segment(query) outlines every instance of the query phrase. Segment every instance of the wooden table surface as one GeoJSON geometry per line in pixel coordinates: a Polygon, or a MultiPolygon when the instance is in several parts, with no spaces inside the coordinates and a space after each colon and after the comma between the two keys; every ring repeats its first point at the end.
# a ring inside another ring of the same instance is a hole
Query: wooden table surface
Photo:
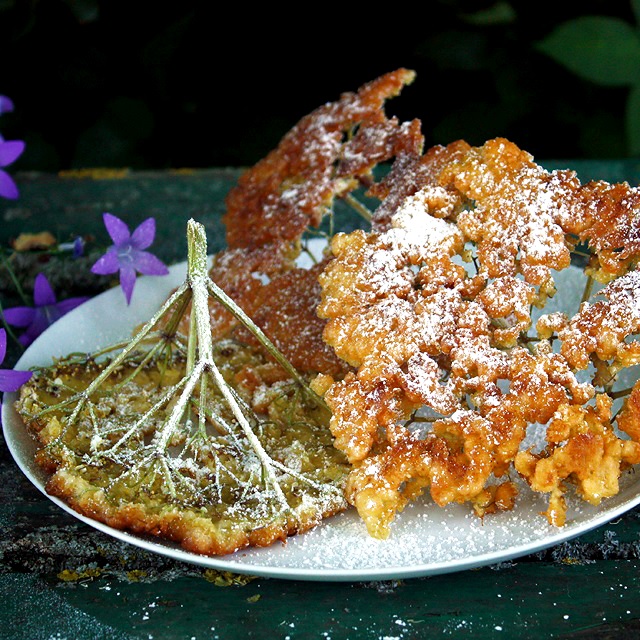
{"type": "MultiPolygon", "coordinates": [[[[640,636],[640,509],[636,509],[588,534],[532,555],[477,569],[401,580],[370,582],[316,582],[233,575],[173,560],[111,538],[62,511],[35,488],[18,469],[2,439],[0,455],[0,638],[32,640],[102,638],[108,639],[311,638],[330,640],[353,638],[405,640],[430,637],[519,638],[610,638],[640,636]]],[[[215,169],[203,171],[136,172],[97,172],[67,176],[17,175],[22,194],[17,201],[0,201],[0,240],[5,248],[20,232],[50,231],[63,240],[79,233],[104,235],[101,214],[107,210],[133,225],[151,215],[156,217],[159,232],[153,250],[168,263],[184,260],[186,252],[183,229],[191,216],[206,226],[211,251],[223,247],[223,196],[238,177],[238,169],[215,169]]],[[[640,183],[640,162],[546,162],[547,167],[566,166],[575,167],[581,177],[640,183]]],[[[4,306],[12,299],[7,284],[1,292],[4,306]]]]}

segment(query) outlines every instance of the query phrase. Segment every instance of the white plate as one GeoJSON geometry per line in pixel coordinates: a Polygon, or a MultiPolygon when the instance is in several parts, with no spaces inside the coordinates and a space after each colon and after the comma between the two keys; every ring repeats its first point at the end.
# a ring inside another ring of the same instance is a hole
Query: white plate
{"type": "MultiPolygon", "coordinates": [[[[286,544],[277,543],[268,548],[244,550],[225,557],[205,557],[184,551],[172,544],[123,532],[80,515],[58,499],[47,496],[62,509],[89,525],[113,537],[164,556],[216,569],[257,576],[316,581],[354,581],[400,579],[457,571],[508,560],[538,551],[575,537],[617,518],[640,502],[640,474],[627,473],[622,477],[620,493],[596,507],[583,502],[571,501],[566,525],[562,529],[551,527],[540,513],[546,509],[546,496],[534,495],[524,486],[514,511],[488,516],[483,521],[471,514],[468,506],[453,505],[446,508],[437,507],[427,498],[410,505],[394,522],[390,538],[383,541],[371,538],[353,509],[327,520],[311,532],[290,538],[286,544]]],[[[18,369],[50,364],[53,357],[61,357],[71,352],[92,351],[130,337],[133,327],[151,317],[172,289],[184,280],[185,264],[173,266],[168,276],[138,278],[131,306],[127,306],[120,288],[105,292],[67,314],[33,343],[16,365],[18,369]]],[[[3,404],[2,421],[6,442],[16,462],[32,483],[44,493],[45,474],[33,461],[35,445],[12,406],[16,394],[6,394],[3,404]]],[[[570,303],[565,297],[562,307],[570,303]]]]}

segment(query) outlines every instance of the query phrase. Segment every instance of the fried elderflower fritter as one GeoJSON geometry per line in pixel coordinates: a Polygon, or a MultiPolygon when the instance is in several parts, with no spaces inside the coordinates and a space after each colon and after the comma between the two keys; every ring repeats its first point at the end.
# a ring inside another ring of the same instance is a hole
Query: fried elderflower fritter
{"type": "Polygon", "coordinates": [[[188,551],[208,555],[227,554],[250,545],[263,546],[307,530],[348,506],[342,493],[349,466],[343,454],[333,447],[326,406],[263,334],[248,322],[260,342],[257,348],[230,339],[212,341],[208,296],[214,295],[242,318],[241,312],[207,276],[206,239],[203,226],[191,221],[188,226],[189,257],[187,278],[127,344],[111,346],[92,356],[73,356],[37,371],[22,389],[15,407],[38,443],[36,461],[50,474],[45,490],[62,499],[78,512],[112,526],[177,542],[188,551]],[[192,327],[186,337],[175,331],[189,302],[193,302],[192,327]]]}
{"type": "Polygon", "coordinates": [[[332,257],[319,279],[323,294],[318,314],[327,320],[323,338],[354,369],[343,377],[319,376],[314,384],[332,410],[331,427],[337,448],[345,453],[353,467],[347,482],[347,499],[356,507],[373,537],[387,538],[393,518],[411,500],[428,490],[438,505],[469,502],[479,515],[512,508],[518,492],[509,475],[515,468],[534,490],[550,494],[547,520],[561,526],[566,518],[565,492],[570,484],[585,501],[595,504],[617,492],[621,471],[640,461],[638,389],[627,395],[620,412],[612,412],[613,399],[626,393],[612,390],[618,372],[639,361],[640,283],[636,226],[640,205],[638,189],[599,182],[581,184],[573,171],[546,171],[508,139],[494,139],[477,148],[460,141],[435,148],[405,164],[404,171],[392,171],[378,188],[387,196],[373,216],[373,230],[335,235],[331,242],[332,257]],[[584,272],[608,284],[596,297],[583,302],[574,318],[558,312],[541,315],[534,324],[531,313],[555,294],[555,273],[571,266],[571,253],[579,242],[587,243],[593,255],[584,272]],[[545,433],[546,445],[535,451],[524,447],[524,436],[545,433]]]}
{"type": "Polygon", "coordinates": [[[224,553],[248,545],[260,545],[312,527],[324,517],[354,504],[374,537],[387,538],[395,515],[427,490],[438,505],[468,502],[479,516],[514,507],[518,490],[511,478],[519,473],[535,491],[550,495],[546,518],[557,526],[566,521],[568,488],[593,505],[618,492],[621,472],[640,461],[640,382],[631,389],[619,388],[619,374],[639,362],[640,297],[640,191],[624,183],[580,182],[573,171],[546,171],[514,143],[499,137],[475,148],[461,140],[425,150],[420,120],[403,121],[385,116],[385,102],[414,80],[414,72],[400,68],[322,106],[303,118],[264,159],[246,171],[226,199],[227,248],[215,255],[204,286],[204,260],[200,258],[193,301],[180,289],[174,315],[153,318],[144,329],[157,343],[143,356],[129,344],[126,359],[85,366],[96,379],[86,389],[74,387],[84,377],[69,362],[36,377],[43,386],[25,386],[19,409],[44,446],[38,459],[54,473],[48,488],[84,512],[113,524],[169,538],[200,553],[224,553]],[[351,204],[371,222],[368,228],[330,237],[330,251],[308,270],[296,266],[309,231],[318,232],[339,199],[351,204]],[[556,294],[557,273],[570,267],[576,251],[587,252],[585,297],[577,313],[545,312],[546,302],[556,294]],[[354,196],[359,190],[379,203],[369,212],[354,196]],[[214,296],[203,303],[203,287],[214,296]]]}
{"type": "Polygon", "coordinates": [[[186,375],[186,361],[180,357],[145,362],[145,352],[131,357],[91,395],[90,401],[70,420],[75,404],[64,404],[104,371],[105,365],[73,359],[39,371],[22,389],[17,408],[39,443],[36,460],[50,475],[46,485],[47,492],[64,500],[77,512],[117,528],[176,542],[188,551],[208,555],[228,554],[247,546],[264,546],[314,527],[323,519],[347,508],[341,490],[348,467],[342,455],[333,446],[325,414],[303,398],[294,384],[275,375],[261,353],[231,340],[215,344],[214,359],[228,382],[240,395],[248,413],[262,418],[256,436],[270,460],[272,478],[265,477],[264,464],[248,436],[238,428],[235,417],[218,388],[209,391],[204,407],[192,400],[193,417],[168,432],[167,427],[175,401],[175,387],[186,375]],[[201,425],[197,418],[201,413],[205,419],[201,425]]]}
{"type": "Polygon", "coordinates": [[[416,72],[401,68],[373,80],[354,92],[345,92],[338,101],[326,103],[304,117],[284,136],[275,149],[240,177],[237,185],[227,194],[225,220],[228,248],[261,246],[276,241],[297,241],[309,226],[318,226],[324,216],[331,211],[334,199],[354,190],[359,183],[372,181],[372,168],[404,152],[415,153],[423,144],[419,120],[399,124],[397,118],[387,118],[383,108],[386,101],[399,94],[402,88],[414,80],[416,72]]]}

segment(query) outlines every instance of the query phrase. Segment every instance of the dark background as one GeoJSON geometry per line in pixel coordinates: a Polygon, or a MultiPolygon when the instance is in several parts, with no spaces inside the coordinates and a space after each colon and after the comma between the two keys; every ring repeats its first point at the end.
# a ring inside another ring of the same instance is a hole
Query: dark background
{"type": "Polygon", "coordinates": [[[85,167],[127,167],[138,169],[251,165],[267,153],[303,115],[385,72],[404,65],[417,71],[417,80],[387,106],[387,112],[403,119],[420,118],[428,145],[464,138],[474,145],[496,136],[506,136],[538,158],[613,158],[628,156],[622,118],[628,88],[601,86],[579,78],[535,48],[562,21],[589,14],[615,16],[636,24],[628,2],[597,1],[574,3],[542,0],[517,2],[445,0],[417,3],[385,3],[380,11],[330,4],[307,4],[285,11],[270,3],[253,8],[243,2],[224,4],[186,0],[170,3],[105,0],[0,0],[0,92],[14,99],[16,112],[0,116],[0,131],[6,139],[25,139],[28,149],[11,169],[53,171],[85,167]]]}

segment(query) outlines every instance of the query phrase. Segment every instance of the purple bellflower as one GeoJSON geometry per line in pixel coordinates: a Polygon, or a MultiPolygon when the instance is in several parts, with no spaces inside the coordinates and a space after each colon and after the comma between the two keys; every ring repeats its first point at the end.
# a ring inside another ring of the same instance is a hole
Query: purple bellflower
{"type": "Polygon", "coordinates": [[[114,244],[108,248],[107,252],[94,264],[91,270],[94,274],[105,275],[119,272],[121,286],[128,304],[130,304],[136,278],[136,272],[146,275],[165,275],[169,272],[165,264],[150,252],[145,251],[153,242],[155,235],[155,219],[151,217],[143,221],[131,234],[128,225],[117,217],[106,212],[103,216],[105,226],[114,244]]]}
{"type": "Polygon", "coordinates": [[[74,260],[80,257],[84,254],[84,250],[85,242],[81,236],[77,236],[74,240],[72,253],[74,260]]]}
{"type": "Polygon", "coordinates": [[[19,195],[19,191],[12,177],[5,171],[1,168],[7,166],[14,162],[23,152],[25,148],[25,143],[19,140],[5,141],[0,135],[0,196],[9,199],[17,199],[19,195]]]}
{"type": "MultiPolygon", "coordinates": [[[[18,390],[20,386],[29,380],[33,373],[29,371],[23,371],[0,369],[0,392],[13,392],[18,390]]],[[[0,364],[3,362],[6,354],[6,350],[7,342],[5,329],[0,329],[0,364]]]]}
{"type": "Polygon", "coordinates": [[[89,297],[75,297],[58,302],[55,294],[48,280],[44,274],[40,273],[36,276],[34,284],[34,307],[20,306],[4,310],[4,317],[7,323],[14,326],[27,329],[18,338],[20,343],[24,346],[28,346],[47,328],[65,314],[86,301],[89,297]]]}
{"type": "Polygon", "coordinates": [[[84,255],[85,242],[84,238],[80,236],[76,236],[72,242],[62,243],[58,245],[59,250],[64,251],[70,251],[73,259],[76,259],[84,255]]]}

